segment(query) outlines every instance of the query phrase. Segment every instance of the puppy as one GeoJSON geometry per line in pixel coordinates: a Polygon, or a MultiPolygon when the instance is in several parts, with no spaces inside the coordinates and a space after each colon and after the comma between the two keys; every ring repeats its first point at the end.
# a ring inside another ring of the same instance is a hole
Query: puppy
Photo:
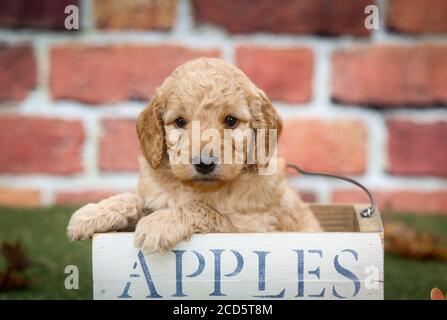
{"type": "Polygon", "coordinates": [[[137,122],[137,131],[144,158],[140,159],[140,174],[137,194],[126,193],[111,197],[95,204],[89,204],[75,212],[68,225],[68,237],[73,240],[90,238],[95,232],[119,231],[135,229],[135,246],[145,253],[159,252],[164,253],[195,233],[224,232],[263,232],[286,231],[311,232],[321,231],[321,227],[307,204],[302,201],[297,193],[287,182],[287,173],[284,161],[270,155],[276,148],[276,139],[269,139],[274,132],[279,138],[282,128],[282,121],[266,95],[251,82],[244,73],[232,65],[218,59],[200,58],[181,65],[169,76],[157,90],[149,105],[140,115],[137,122]],[[236,131],[264,131],[264,142],[256,135],[241,147],[225,134],[225,130],[236,131]],[[194,132],[201,134],[208,133],[211,128],[213,133],[225,138],[217,141],[201,140],[194,147],[194,132]],[[251,161],[258,148],[268,151],[267,162],[251,161]],[[222,161],[222,149],[231,151],[231,161],[222,161]],[[180,159],[188,161],[175,159],[180,150],[187,154],[180,159]],[[212,151],[204,154],[205,147],[212,151]],[[269,167],[274,169],[269,172],[265,169],[269,167]]]}

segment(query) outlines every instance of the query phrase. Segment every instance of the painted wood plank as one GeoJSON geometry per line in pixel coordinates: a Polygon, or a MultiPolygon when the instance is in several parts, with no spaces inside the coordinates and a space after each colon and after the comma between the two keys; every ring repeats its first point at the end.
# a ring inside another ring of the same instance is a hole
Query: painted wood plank
{"type": "Polygon", "coordinates": [[[380,235],[376,233],[361,232],[328,232],[322,233],[207,234],[203,235],[194,235],[191,240],[180,244],[172,251],[163,256],[156,254],[144,256],[133,246],[133,233],[111,233],[95,235],[93,241],[93,274],[95,299],[292,299],[383,299],[383,249],[380,235]]]}

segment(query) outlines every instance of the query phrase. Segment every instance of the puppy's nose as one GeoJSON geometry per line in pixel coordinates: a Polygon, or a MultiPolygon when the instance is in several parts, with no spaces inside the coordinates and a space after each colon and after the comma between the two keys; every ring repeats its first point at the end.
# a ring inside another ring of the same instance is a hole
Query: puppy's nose
{"type": "Polygon", "coordinates": [[[216,167],[216,163],[217,163],[216,159],[212,157],[202,157],[198,163],[194,164],[195,170],[200,173],[203,174],[208,174],[212,172],[213,172],[216,167]]]}
{"type": "Polygon", "coordinates": [[[215,170],[216,165],[215,163],[205,164],[207,163],[200,162],[199,164],[195,164],[194,166],[196,170],[197,171],[202,174],[208,174],[215,170]]]}

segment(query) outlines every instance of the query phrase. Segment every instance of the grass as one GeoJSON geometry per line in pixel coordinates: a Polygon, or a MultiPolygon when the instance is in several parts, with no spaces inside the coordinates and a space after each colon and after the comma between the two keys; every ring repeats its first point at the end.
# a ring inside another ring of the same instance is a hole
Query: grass
{"type": "MultiPolygon", "coordinates": [[[[67,240],[65,233],[65,227],[74,208],[60,207],[39,209],[20,209],[0,208],[0,242],[5,241],[13,242],[19,239],[27,249],[33,264],[26,273],[26,277],[32,282],[29,288],[0,294],[0,299],[92,299],[91,248],[91,241],[86,241],[71,243],[67,240]],[[79,290],[67,290],[64,286],[64,281],[67,276],[64,272],[66,265],[76,265],[79,269],[79,290]]],[[[391,255],[385,255],[385,299],[427,299],[431,288],[436,286],[447,291],[447,265],[441,262],[433,261],[415,261],[391,255]]],[[[392,218],[415,226],[421,230],[428,231],[447,237],[447,217],[437,216],[419,216],[400,214],[392,218]]],[[[0,259],[0,270],[4,269],[4,261],[0,259]]]]}
{"type": "MultiPolygon", "coordinates": [[[[0,241],[14,242],[19,239],[27,249],[33,264],[26,273],[26,277],[31,281],[31,285],[26,289],[0,293],[0,299],[92,299],[91,248],[91,241],[85,241],[72,243],[67,240],[65,229],[73,208],[55,208],[24,210],[0,208],[0,241]],[[79,270],[79,290],[65,290],[64,282],[67,275],[64,273],[66,265],[77,265],[79,270]]],[[[4,261],[0,261],[0,270],[4,270],[4,261]]]]}
{"type": "MultiPolygon", "coordinates": [[[[444,291],[447,291],[447,263],[438,261],[415,261],[389,254],[385,254],[385,274],[384,278],[385,290],[385,299],[428,299],[430,291],[433,287],[438,287],[444,291]]],[[[447,217],[443,216],[409,215],[401,214],[393,215],[393,220],[400,221],[413,226],[420,231],[430,232],[439,236],[444,244],[447,244],[447,217]]]]}

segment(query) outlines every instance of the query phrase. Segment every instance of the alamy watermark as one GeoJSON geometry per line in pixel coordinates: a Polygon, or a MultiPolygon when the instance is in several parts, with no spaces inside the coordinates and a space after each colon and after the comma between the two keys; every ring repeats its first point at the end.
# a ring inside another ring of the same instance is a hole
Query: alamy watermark
{"type": "Polygon", "coordinates": [[[65,29],[70,30],[78,30],[79,28],[79,8],[75,5],[69,5],[65,7],[64,12],[66,15],[64,23],[65,29]]]}
{"type": "Polygon", "coordinates": [[[79,270],[77,266],[75,265],[67,265],[64,271],[65,274],[69,274],[65,277],[64,285],[67,290],[75,290],[79,289],[79,270]]]}
{"type": "Polygon", "coordinates": [[[365,7],[364,13],[368,15],[365,19],[364,22],[364,27],[368,30],[373,30],[371,29],[378,30],[379,28],[379,10],[378,6],[374,5],[369,5],[365,7]]]}
{"type": "Polygon", "coordinates": [[[276,145],[277,145],[277,129],[266,129],[262,128],[258,129],[249,128],[245,129],[223,129],[223,137],[219,130],[212,128],[201,130],[200,121],[192,121],[191,132],[181,129],[171,130],[167,136],[168,153],[169,159],[171,164],[197,164],[201,163],[210,164],[237,164],[241,165],[245,164],[249,165],[256,164],[260,175],[270,175],[276,172],[277,165],[276,161],[277,155],[276,145]]]}
{"type": "MultiPolygon", "coordinates": [[[[65,29],[70,30],[79,30],[79,8],[75,5],[69,5],[65,7],[64,12],[66,16],[64,23],[65,29]]],[[[368,15],[364,21],[364,27],[369,30],[373,29],[378,30],[379,28],[379,10],[378,6],[374,5],[367,5],[364,10],[364,14],[368,15]]]]}

